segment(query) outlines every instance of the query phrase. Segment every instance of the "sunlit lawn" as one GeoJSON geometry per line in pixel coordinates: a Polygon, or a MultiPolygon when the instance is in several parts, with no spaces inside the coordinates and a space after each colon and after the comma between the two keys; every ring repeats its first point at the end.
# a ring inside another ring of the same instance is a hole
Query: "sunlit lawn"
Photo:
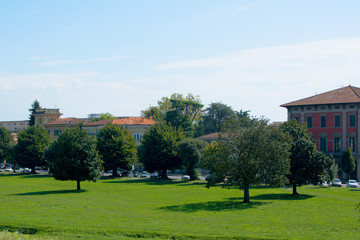
{"type": "Polygon", "coordinates": [[[280,188],[254,188],[250,189],[251,204],[242,204],[242,192],[236,189],[224,189],[217,187],[206,189],[203,182],[165,181],[111,178],[103,179],[97,182],[82,182],[82,192],[75,191],[76,183],[57,181],[47,175],[24,175],[0,174],[0,229],[17,230],[39,236],[49,236],[56,239],[131,239],[137,238],[154,239],[270,239],[360,239],[360,211],[355,210],[356,204],[360,202],[360,189],[312,187],[308,186],[299,188],[300,197],[292,197],[290,189],[280,188]]]}

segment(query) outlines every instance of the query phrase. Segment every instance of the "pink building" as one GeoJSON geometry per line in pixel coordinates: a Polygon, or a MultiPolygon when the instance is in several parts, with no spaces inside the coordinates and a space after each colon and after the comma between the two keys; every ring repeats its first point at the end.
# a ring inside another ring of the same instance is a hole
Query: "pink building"
{"type": "Polygon", "coordinates": [[[316,143],[319,150],[334,156],[337,163],[339,164],[343,152],[350,147],[354,155],[357,167],[351,176],[352,179],[360,180],[360,134],[359,136],[360,126],[359,122],[360,116],[360,88],[350,86],[345,87],[309,97],[281,105],[283,107],[287,108],[288,112],[288,120],[292,119],[296,119],[301,123],[307,123],[308,129],[312,133],[313,139],[316,143]]]}

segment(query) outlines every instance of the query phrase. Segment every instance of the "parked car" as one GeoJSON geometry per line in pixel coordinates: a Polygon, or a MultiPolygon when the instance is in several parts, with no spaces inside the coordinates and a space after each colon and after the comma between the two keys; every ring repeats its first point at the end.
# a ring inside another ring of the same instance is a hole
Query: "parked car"
{"type": "Polygon", "coordinates": [[[31,171],[31,169],[27,168],[20,168],[19,171],[23,173],[30,173],[31,171]]]}
{"type": "Polygon", "coordinates": [[[182,175],[181,179],[184,180],[190,180],[190,176],[188,175],[182,175]]]}
{"type": "Polygon", "coordinates": [[[5,172],[13,172],[13,171],[12,167],[7,166],[6,168],[5,166],[5,172]]]}
{"type": "Polygon", "coordinates": [[[148,176],[148,172],[147,171],[143,171],[142,173],[141,171],[140,178],[147,178],[148,176]]]}
{"type": "Polygon", "coordinates": [[[0,164],[0,169],[4,169],[5,168],[5,164],[0,164]]]}
{"type": "Polygon", "coordinates": [[[342,187],[342,183],[340,179],[336,179],[332,182],[332,186],[342,187]]]}
{"type": "Polygon", "coordinates": [[[152,178],[157,179],[159,176],[158,172],[153,172],[152,174],[151,172],[150,178],[152,178]]]}
{"type": "Polygon", "coordinates": [[[347,187],[351,187],[358,188],[359,186],[356,180],[349,180],[347,184],[347,187]]]}

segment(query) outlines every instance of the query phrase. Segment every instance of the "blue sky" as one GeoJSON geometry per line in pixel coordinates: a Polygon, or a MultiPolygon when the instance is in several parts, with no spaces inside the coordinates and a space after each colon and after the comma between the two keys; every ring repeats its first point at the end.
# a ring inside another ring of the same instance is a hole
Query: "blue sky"
{"type": "Polygon", "coordinates": [[[28,109],[34,100],[38,99],[44,108],[59,108],[65,117],[85,117],[91,113],[109,112],[118,116],[139,116],[141,111],[152,105],[156,105],[159,98],[176,93],[199,95],[205,107],[212,102],[221,102],[230,106],[235,110],[250,110],[253,116],[264,116],[272,121],[285,121],[287,113],[278,105],[351,84],[359,88],[360,70],[360,1],[304,0],[300,1],[276,0],[249,1],[193,0],[172,1],[166,0],[107,1],[93,0],[62,1],[0,0],[0,121],[28,119],[28,109]]]}

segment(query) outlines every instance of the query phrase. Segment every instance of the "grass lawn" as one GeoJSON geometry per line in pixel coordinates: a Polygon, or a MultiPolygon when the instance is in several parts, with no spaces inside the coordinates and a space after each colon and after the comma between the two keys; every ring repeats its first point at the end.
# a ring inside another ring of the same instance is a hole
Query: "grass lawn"
{"type": "Polygon", "coordinates": [[[0,174],[0,229],[16,230],[37,237],[45,236],[54,239],[133,239],[137,238],[150,239],[360,239],[360,211],[355,210],[356,204],[360,203],[360,189],[353,189],[332,187],[328,188],[307,186],[299,188],[300,197],[291,197],[291,189],[257,187],[250,189],[251,204],[242,204],[242,192],[236,189],[223,189],[217,186],[206,190],[204,182],[164,181],[137,179],[106,178],[96,182],[81,182],[82,191],[76,192],[76,182],[58,181],[47,175],[26,175],[0,174]]]}

